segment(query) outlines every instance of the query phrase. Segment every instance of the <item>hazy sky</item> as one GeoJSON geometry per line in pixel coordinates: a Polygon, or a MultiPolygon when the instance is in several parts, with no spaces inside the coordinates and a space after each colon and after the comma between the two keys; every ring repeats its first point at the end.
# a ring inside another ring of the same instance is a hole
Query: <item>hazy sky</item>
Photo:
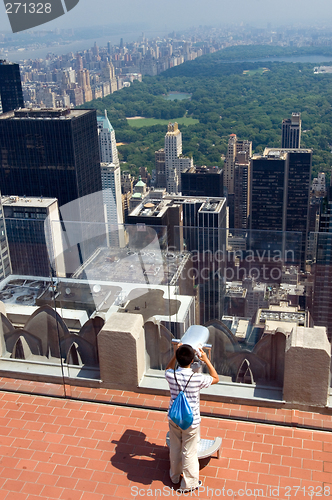
{"type": "MultiPolygon", "coordinates": [[[[171,0],[80,0],[78,5],[68,13],[54,21],[40,27],[46,29],[76,27],[105,24],[144,23],[147,30],[168,30],[184,28],[201,24],[216,25],[226,23],[248,23],[259,26],[266,26],[269,21],[273,28],[282,24],[297,23],[313,24],[315,22],[323,22],[327,25],[332,25],[332,0],[326,0],[171,0]]],[[[11,30],[5,11],[4,3],[0,3],[0,31],[11,30]]]]}

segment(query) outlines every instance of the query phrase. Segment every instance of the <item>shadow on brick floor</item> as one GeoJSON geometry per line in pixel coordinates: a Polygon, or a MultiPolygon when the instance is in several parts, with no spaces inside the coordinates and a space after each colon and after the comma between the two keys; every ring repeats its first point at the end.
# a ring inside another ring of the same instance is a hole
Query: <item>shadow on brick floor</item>
{"type": "MultiPolygon", "coordinates": [[[[127,480],[144,485],[150,485],[155,481],[162,481],[165,486],[174,486],[169,477],[169,454],[167,446],[161,446],[150,442],[146,440],[146,434],[132,429],[127,429],[123,434],[119,441],[112,440],[112,444],[116,444],[115,453],[110,460],[114,467],[127,474],[127,480]]],[[[200,471],[211,462],[211,457],[200,460],[200,471]]]]}

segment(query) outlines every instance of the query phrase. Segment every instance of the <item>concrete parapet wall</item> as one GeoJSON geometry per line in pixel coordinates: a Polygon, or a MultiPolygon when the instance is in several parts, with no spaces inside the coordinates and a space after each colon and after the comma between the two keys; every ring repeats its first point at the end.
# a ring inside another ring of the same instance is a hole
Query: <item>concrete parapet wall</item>
{"type": "Polygon", "coordinates": [[[326,328],[322,327],[307,328],[301,327],[295,327],[286,342],[285,363],[283,394],[283,398],[287,403],[291,403],[322,407],[327,405],[330,375],[331,347],[327,337],[326,328]]]}
{"type": "Polygon", "coordinates": [[[117,387],[126,390],[132,390],[137,388],[145,373],[145,343],[143,317],[139,314],[121,313],[114,313],[109,318],[97,336],[100,368],[100,376],[103,386],[117,387]]]}

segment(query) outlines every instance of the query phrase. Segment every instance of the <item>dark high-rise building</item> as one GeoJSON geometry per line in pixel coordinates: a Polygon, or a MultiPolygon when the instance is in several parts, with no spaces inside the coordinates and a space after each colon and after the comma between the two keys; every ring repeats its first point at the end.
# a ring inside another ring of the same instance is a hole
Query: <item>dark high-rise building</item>
{"type": "Polygon", "coordinates": [[[92,110],[70,110],[66,109],[34,110],[23,109],[4,115],[0,115],[0,183],[2,192],[8,195],[56,197],[60,206],[89,194],[102,190],[96,112],[92,110]]]}
{"type": "Polygon", "coordinates": [[[282,148],[300,148],[301,134],[301,113],[292,113],[291,119],[284,119],[282,122],[282,148]]]}
{"type": "MultiPolygon", "coordinates": [[[[226,249],[227,214],[226,205],[226,198],[210,197],[208,201],[205,197],[200,197],[176,195],[167,195],[157,198],[157,191],[152,191],[148,200],[144,201],[131,212],[128,218],[129,224],[145,224],[147,228],[152,227],[156,230],[160,243],[164,248],[180,250],[189,250],[192,254],[192,267],[188,275],[198,284],[199,301],[199,321],[203,324],[214,319],[221,320],[224,309],[224,296],[225,292],[224,275],[224,261],[223,256],[226,249]]],[[[142,231],[141,237],[144,238],[146,233],[142,231]]]]}
{"type": "Polygon", "coordinates": [[[23,95],[22,90],[19,66],[18,64],[8,62],[5,60],[0,60],[0,96],[2,107],[3,114],[15,109],[24,107],[23,95]]]}
{"type": "Polygon", "coordinates": [[[329,186],[327,197],[321,205],[321,212],[319,226],[319,231],[311,235],[313,242],[315,246],[314,259],[312,267],[312,272],[314,279],[313,299],[311,312],[315,325],[320,326],[326,326],[329,339],[331,340],[332,336],[332,186],[329,186]]]}
{"type": "Polygon", "coordinates": [[[251,229],[265,231],[272,230],[281,232],[284,228],[284,193],[286,185],[285,175],[287,174],[287,156],[284,152],[277,154],[272,153],[267,155],[265,153],[261,156],[254,156],[251,161],[251,186],[250,223],[251,229]]]}
{"type": "MultiPolygon", "coordinates": [[[[170,248],[183,251],[183,243],[182,228],[183,224],[182,209],[181,203],[177,203],[172,200],[167,200],[164,198],[154,198],[154,192],[151,192],[151,198],[140,203],[132,210],[128,216],[128,224],[133,225],[139,224],[154,228],[158,237],[162,249],[170,248]]],[[[135,234],[136,240],[140,235],[144,240],[145,234],[139,235],[135,234]]]]}
{"type": "Polygon", "coordinates": [[[91,255],[102,242],[105,235],[104,214],[102,198],[102,186],[96,116],[96,111],[90,110],[53,109],[47,110],[33,109],[24,109],[0,115],[0,185],[4,194],[9,195],[57,198],[64,223],[62,237],[66,240],[64,257],[66,272],[70,276],[91,255]]]}
{"type": "Polygon", "coordinates": [[[188,196],[223,197],[223,170],[217,167],[209,167],[203,166],[199,167],[195,166],[185,170],[185,171],[181,173],[181,183],[182,195],[188,196]]]}
{"type": "Polygon", "coordinates": [[[288,151],[288,178],[287,201],[286,224],[286,231],[300,231],[303,233],[308,231],[309,211],[309,203],[312,161],[312,150],[294,150],[292,151],[288,151]]]}
{"type": "MultiPolygon", "coordinates": [[[[285,237],[277,239],[285,245],[285,238],[290,243],[292,237],[290,233],[298,233],[296,246],[298,253],[296,260],[301,260],[301,266],[304,268],[309,217],[309,202],[312,156],[312,151],[307,149],[272,149],[266,148],[263,155],[253,157],[251,161],[251,189],[250,212],[250,226],[251,230],[288,233],[285,237]]],[[[274,239],[271,235],[256,239],[262,242],[274,239]]]]}
{"type": "Polygon", "coordinates": [[[197,252],[198,258],[197,267],[199,277],[197,281],[200,289],[200,319],[203,325],[214,319],[221,320],[224,312],[225,282],[225,273],[224,264],[220,261],[219,257],[223,252],[226,246],[226,198],[216,199],[212,198],[202,204],[198,211],[197,216],[198,247],[197,252]]]}
{"type": "Polygon", "coordinates": [[[239,152],[234,167],[234,228],[239,229],[247,229],[250,207],[250,161],[245,152],[239,152]]]}
{"type": "Polygon", "coordinates": [[[50,251],[59,257],[57,264],[57,274],[64,277],[64,267],[61,261],[63,250],[61,239],[50,225],[49,221],[59,221],[58,205],[56,199],[40,198],[20,198],[16,196],[2,197],[2,202],[13,274],[37,276],[49,276],[50,270],[50,263],[47,245],[47,240],[50,251]]]}

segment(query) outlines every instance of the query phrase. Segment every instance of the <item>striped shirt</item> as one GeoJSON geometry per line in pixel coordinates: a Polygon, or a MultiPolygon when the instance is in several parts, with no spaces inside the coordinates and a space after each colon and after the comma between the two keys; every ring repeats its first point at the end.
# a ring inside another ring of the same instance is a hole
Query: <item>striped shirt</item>
{"type": "MultiPolygon", "coordinates": [[[[199,396],[201,388],[206,388],[211,385],[213,380],[211,376],[200,373],[194,373],[186,389],[185,394],[190,405],[193,411],[193,422],[191,427],[197,427],[200,423],[201,419],[200,414],[200,409],[199,396]]],[[[168,411],[169,411],[174,401],[179,393],[179,389],[174,377],[174,369],[169,369],[165,371],[165,376],[170,388],[171,398],[168,411]]],[[[192,368],[185,368],[179,367],[176,371],[176,376],[178,383],[183,391],[188,380],[193,372],[192,368]]]]}

